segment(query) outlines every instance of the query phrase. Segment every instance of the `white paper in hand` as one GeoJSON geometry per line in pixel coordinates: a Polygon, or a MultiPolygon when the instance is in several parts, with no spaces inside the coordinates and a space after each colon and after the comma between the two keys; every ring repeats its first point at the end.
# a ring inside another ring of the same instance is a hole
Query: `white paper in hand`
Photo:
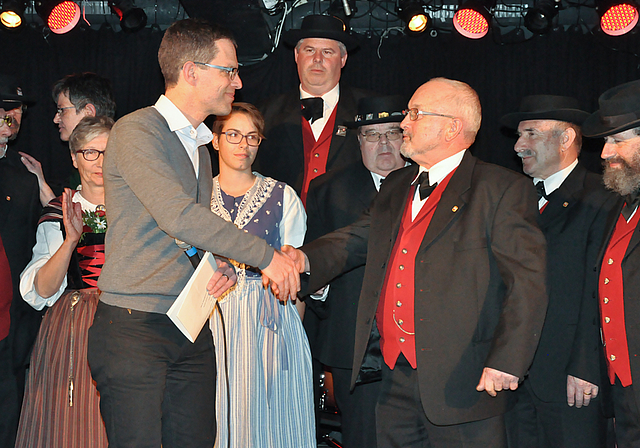
{"type": "Polygon", "coordinates": [[[184,288],[167,313],[169,317],[185,336],[193,343],[208,320],[215,306],[216,298],[208,293],[206,287],[212,276],[217,269],[217,264],[214,257],[209,251],[205,255],[184,288]]]}

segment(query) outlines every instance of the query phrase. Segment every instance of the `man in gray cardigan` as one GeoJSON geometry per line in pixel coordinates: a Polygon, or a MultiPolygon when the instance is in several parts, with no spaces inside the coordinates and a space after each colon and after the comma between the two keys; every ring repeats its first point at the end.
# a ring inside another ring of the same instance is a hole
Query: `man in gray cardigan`
{"type": "MultiPolygon", "coordinates": [[[[210,331],[205,327],[192,345],[165,315],[194,270],[175,240],[260,268],[271,281],[273,290],[284,300],[299,291],[299,279],[293,264],[283,255],[260,239],[240,230],[210,212],[212,184],[211,162],[205,144],[211,141],[212,133],[202,122],[209,114],[224,115],[230,113],[235,90],[241,88],[234,42],[228,31],[199,20],[187,19],[173,24],[166,32],[159,50],[159,59],[167,90],[154,106],[137,111],[119,120],[112,130],[103,166],[108,227],[105,245],[106,259],[99,282],[102,294],[89,335],[89,361],[101,398],[101,407],[110,447],[212,447],[215,439],[215,362],[210,331]]],[[[225,263],[209,282],[209,290],[217,296],[234,284],[235,276],[225,263]]]]}

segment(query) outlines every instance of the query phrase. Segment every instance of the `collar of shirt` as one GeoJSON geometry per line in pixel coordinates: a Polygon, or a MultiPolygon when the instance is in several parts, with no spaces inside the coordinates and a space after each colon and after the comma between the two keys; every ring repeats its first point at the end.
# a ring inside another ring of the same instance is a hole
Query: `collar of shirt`
{"type": "Polygon", "coordinates": [[[384,177],[374,172],[370,171],[370,173],[373,179],[374,185],[377,191],[379,191],[381,186],[382,180],[384,180],[384,177]]]}
{"type": "Polygon", "coordinates": [[[156,103],[153,107],[165,118],[171,132],[175,132],[183,145],[193,165],[196,176],[198,178],[199,164],[198,147],[211,142],[213,135],[209,128],[203,122],[195,129],[179,108],[168,98],[165,95],[161,95],[156,103]]]}
{"type": "MultiPolygon", "coordinates": [[[[565,180],[578,164],[578,159],[574,160],[575,161],[565,168],[553,174],[544,180],[539,178],[533,178],[534,185],[538,183],[539,181],[543,181],[545,189],[547,196],[560,187],[565,180]]],[[[543,197],[539,199],[539,210],[549,201],[543,197]]]]}
{"type": "MultiPolygon", "coordinates": [[[[418,172],[412,183],[412,184],[416,182],[421,173],[427,171],[429,174],[429,180],[430,184],[439,183],[455,169],[459,166],[466,151],[465,149],[433,165],[429,170],[422,166],[421,165],[418,172]]],[[[416,188],[412,204],[412,221],[417,216],[428,197],[423,200],[420,199],[419,190],[420,189],[416,188]]]]}
{"type": "MultiPolygon", "coordinates": [[[[334,88],[321,96],[323,100],[323,118],[314,121],[311,126],[315,139],[317,140],[321,134],[328,119],[332,113],[338,102],[340,92],[338,83],[334,88]]],[[[316,96],[306,92],[300,85],[300,99],[311,98],[316,96]]]]}
{"type": "Polygon", "coordinates": [[[8,148],[8,144],[5,144],[4,147],[0,147],[0,159],[4,158],[6,155],[7,150],[8,148]]]}

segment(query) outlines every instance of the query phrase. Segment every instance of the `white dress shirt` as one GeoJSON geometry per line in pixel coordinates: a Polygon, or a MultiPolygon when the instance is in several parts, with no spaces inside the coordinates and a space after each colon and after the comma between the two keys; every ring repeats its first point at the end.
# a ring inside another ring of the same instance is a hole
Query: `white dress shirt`
{"type": "MultiPolygon", "coordinates": [[[[551,194],[554,191],[560,187],[565,180],[577,165],[579,160],[577,158],[574,162],[565,168],[553,174],[544,180],[539,178],[533,178],[534,185],[541,181],[544,183],[545,191],[547,195],[551,194]]],[[[548,201],[545,197],[541,197],[538,202],[539,210],[541,210],[548,201]]]]}
{"type": "MultiPolygon", "coordinates": [[[[339,83],[332,89],[320,97],[323,99],[323,117],[316,120],[310,125],[316,141],[318,140],[328,120],[336,106],[339,100],[339,83]]],[[[303,90],[302,86],[300,86],[300,99],[313,98],[317,96],[315,96],[303,90]]]]}
{"type": "Polygon", "coordinates": [[[206,144],[212,141],[213,135],[209,128],[203,122],[195,129],[179,108],[168,98],[164,95],[161,95],[153,107],[165,118],[171,132],[175,132],[182,143],[193,165],[196,178],[198,177],[199,169],[199,160],[198,147],[206,144]]]}
{"type": "MultiPolygon", "coordinates": [[[[466,151],[465,149],[439,162],[428,169],[420,165],[419,171],[413,182],[417,180],[420,174],[425,171],[429,173],[429,180],[430,184],[439,183],[443,180],[455,169],[459,166],[466,151]]],[[[421,209],[426,202],[428,197],[423,200],[420,199],[419,188],[416,188],[412,204],[412,221],[415,220],[421,209]]]]}

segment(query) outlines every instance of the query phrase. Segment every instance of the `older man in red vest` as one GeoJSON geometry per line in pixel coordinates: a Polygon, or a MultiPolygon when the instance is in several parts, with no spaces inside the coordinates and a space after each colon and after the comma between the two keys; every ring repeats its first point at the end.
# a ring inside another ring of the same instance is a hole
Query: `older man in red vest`
{"type": "Polygon", "coordinates": [[[412,97],[402,126],[404,133],[401,153],[418,164],[395,171],[386,178],[369,211],[358,222],[301,247],[302,251],[286,248],[301,270],[310,271],[309,288],[313,290],[336,276],[366,262],[365,275],[358,308],[352,384],[381,378],[381,391],[376,407],[377,447],[505,447],[506,441],[503,415],[511,392],[524,376],[533,358],[546,312],[545,271],[545,238],[536,225],[536,192],[531,182],[517,173],[479,161],[467,150],[474,141],[481,122],[480,102],[475,91],[465,83],[436,77],[419,88],[412,97]]]}

